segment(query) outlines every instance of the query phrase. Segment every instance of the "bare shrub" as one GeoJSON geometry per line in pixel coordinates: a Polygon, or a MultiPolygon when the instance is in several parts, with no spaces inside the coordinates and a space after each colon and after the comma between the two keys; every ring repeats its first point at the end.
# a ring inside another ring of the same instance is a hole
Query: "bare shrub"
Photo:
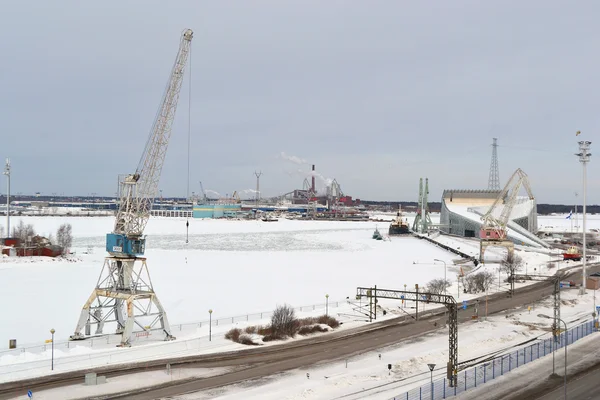
{"type": "Polygon", "coordinates": [[[244,331],[247,334],[253,334],[257,333],[257,331],[260,327],[253,326],[249,326],[245,328],[244,331]]]}
{"type": "Polygon", "coordinates": [[[449,280],[441,279],[432,279],[427,285],[427,291],[434,294],[439,294],[444,293],[447,288],[451,286],[451,282],[449,280]]]}
{"type": "Polygon", "coordinates": [[[324,315],[319,317],[318,316],[317,322],[321,324],[325,324],[332,328],[336,328],[339,327],[340,323],[337,319],[331,316],[324,315]]]}
{"type": "Polygon", "coordinates": [[[71,224],[67,223],[61,225],[58,229],[56,235],[57,244],[63,248],[63,254],[68,254],[70,248],[72,244],[72,229],[71,224]]]}
{"type": "Polygon", "coordinates": [[[271,326],[265,326],[267,327],[259,326],[257,329],[257,333],[260,335],[264,336],[268,336],[272,334],[273,332],[271,326]]]}
{"type": "Polygon", "coordinates": [[[238,343],[245,345],[258,345],[258,343],[254,342],[250,336],[244,334],[239,337],[238,343]]]}
{"type": "Polygon", "coordinates": [[[271,334],[264,336],[262,340],[264,341],[262,342],[267,342],[277,340],[282,340],[286,337],[285,336],[279,335],[272,333],[271,334]]]}
{"type": "Polygon", "coordinates": [[[36,234],[35,230],[32,224],[25,224],[21,219],[18,224],[13,229],[12,238],[18,238],[21,242],[26,243],[30,241],[36,234]]]}
{"type": "Polygon", "coordinates": [[[519,256],[509,252],[503,260],[502,260],[500,265],[501,271],[505,273],[510,276],[514,275],[517,272],[522,269],[524,264],[523,259],[519,256]]]}
{"type": "Polygon", "coordinates": [[[320,325],[314,325],[310,326],[303,326],[299,329],[297,333],[304,336],[307,335],[318,332],[327,332],[328,330],[329,329],[323,327],[320,325]]]}
{"type": "Polygon", "coordinates": [[[305,317],[307,318],[302,318],[298,320],[298,324],[300,327],[308,325],[315,325],[313,324],[317,323],[317,319],[313,317],[305,317]]]}
{"type": "Polygon", "coordinates": [[[295,334],[297,326],[297,321],[295,317],[295,310],[290,306],[286,304],[276,307],[271,318],[271,326],[274,336],[288,336],[293,337],[295,334]]]}
{"type": "Polygon", "coordinates": [[[234,342],[235,342],[239,343],[239,339],[241,334],[241,330],[238,328],[232,328],[225,334],[225,338],[234,342]]]}

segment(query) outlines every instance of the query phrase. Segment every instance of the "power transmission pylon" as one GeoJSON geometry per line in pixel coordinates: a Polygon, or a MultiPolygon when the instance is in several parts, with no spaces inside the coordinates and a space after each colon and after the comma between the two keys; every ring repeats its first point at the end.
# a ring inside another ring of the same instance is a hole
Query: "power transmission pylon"
{"type": "Polygon", "coordinates": [[[256,190],[256,197],[255,199],[256,203],[256,207],[258,208],[260,197],[260,188],[259,183],[260,177],[262,174],[262,172],[256,172],[255,170],[256,179],[257,177],[256,190]]]}
{"type": "Polygon", "coordinates": [[[498,145],[497,142],[497,138],[493,138],[492,151],[492,157],[490,169],[489,173],[488,188],[490,190],[500,190],[499,168],[498,163],[497,149],[498,145]]]}

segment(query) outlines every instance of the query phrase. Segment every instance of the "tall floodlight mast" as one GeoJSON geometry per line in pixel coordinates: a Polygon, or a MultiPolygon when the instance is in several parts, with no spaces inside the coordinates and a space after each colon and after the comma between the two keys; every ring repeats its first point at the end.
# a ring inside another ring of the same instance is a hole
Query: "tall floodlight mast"
{"type": "Polygon", "coordinates": [[[135,326],[148,333],[154,330],[163,332],[166,340],[173,340],[166,314],[154,291],[144,255],[145,247],[144,230],[150,216],[152,204],[158,193],[158,185],[167,150],[184,75],[184,71],[190,51],[190,47],[193,34],[192,30],[186,29],[182,34],[178,52],[158,111],[151,131],[135,173],[127,175],[120,179],[119,195],[120,201],[113,232],[108,234],[106,240],[106,249],[109,255],[106,259],[95,289],[84,305],[72,340],[84,339],[86,335],[90,335],[90,325],[98,325],[95,334],[102,334],[105,322],[117,322],[117,333],[122,333],[121,346],[128,346],[135,326]],[[85,327],[85,336],[81,331],[85,327]]]}
{"type": "Polygon", "coordinates": [[[586,168],[587,164],[590,160],[591,153],[589,152],[591,143],[590,141],[579,141],[579,153],[574,154],[579,157],[579,160],[583,167],[583,205],[582,209],[583,219],[582,233],[583,237],[582,242],[582,257],[582,285],[580,289],[580,294],[586,294],[586,289],[587,274],[586,267],[586,249],[587,245],[586,240],[586,205],[587,177],[586,168]]]}
{"type": "Polygon", "coordinates": [[[489,174],[488,187],[489,190],[500,190],[499,168],[498,163],[497,149],[498,145],[497,142],[497,138],[493,138],[492,151],[492,157],[489,174]]]}

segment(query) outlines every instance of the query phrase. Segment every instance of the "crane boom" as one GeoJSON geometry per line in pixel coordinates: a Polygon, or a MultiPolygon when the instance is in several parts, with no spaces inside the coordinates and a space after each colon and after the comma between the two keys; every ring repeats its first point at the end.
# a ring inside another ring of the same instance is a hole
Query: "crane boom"
{"type": "Polygon", "coordinates": [[[120,183],[120,203],[113,232],[107,235],[107,251],[114,256],[135,256],[144,254],[145,241],[142,236],[150,215],[152,204],[158,192],[158,186],[167,150],[184,75],[184,71],[190,51],[190,47],[193,34],[192,30],[186,29],[182,34],[178,51],[163,97],[162,101],[155,118],[151,131],[135,173],[125,176],[120,183]]]}
{"type": "Polygon", "coordinates": [[[481,231],[481,239],[493,239],[504,240],[507,235],[506,228],[508,224],[509,218],[516,202],[517,196],[521,186],[524,186],[530,199],[534,199],[528,180],[527,175],[521,169],[517,169],[513,174],[486,214],[482,216],[483,225],[481,231]],[[499,217],[497,219],[493,213],[502,201],[504,201],[504,206],[499,217]]]}

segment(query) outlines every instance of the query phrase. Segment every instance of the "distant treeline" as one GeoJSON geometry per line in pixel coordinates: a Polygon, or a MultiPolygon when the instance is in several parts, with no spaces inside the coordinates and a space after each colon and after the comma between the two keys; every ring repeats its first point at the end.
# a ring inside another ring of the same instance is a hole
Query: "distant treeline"
{"type": "MultiPolygon", "coordinates": [[[[559,214],[567,214],[572,211],[575,212],[573,205],[541,204],[537,204],[537,210],[539,215],[549,215],[554,213],[559,214]]],[[[375,201],[369,201],[361,200],[361,204],[383,207],[388,207],[393,210],[397,209],[399,204],[400,204],[403,210],[408,212],[416,210],[418,204],[415,202],[397,202],[375,201]]],[[[429,208],[430,212],[441,212],[441,202],[429,202],[429,208]]],[[[587,205],[587,213],[592,214],[600,213],[600,205],[587,205]]],[[[578,213],[581,213],[581,206],[578,206],[578,213]]]]}

